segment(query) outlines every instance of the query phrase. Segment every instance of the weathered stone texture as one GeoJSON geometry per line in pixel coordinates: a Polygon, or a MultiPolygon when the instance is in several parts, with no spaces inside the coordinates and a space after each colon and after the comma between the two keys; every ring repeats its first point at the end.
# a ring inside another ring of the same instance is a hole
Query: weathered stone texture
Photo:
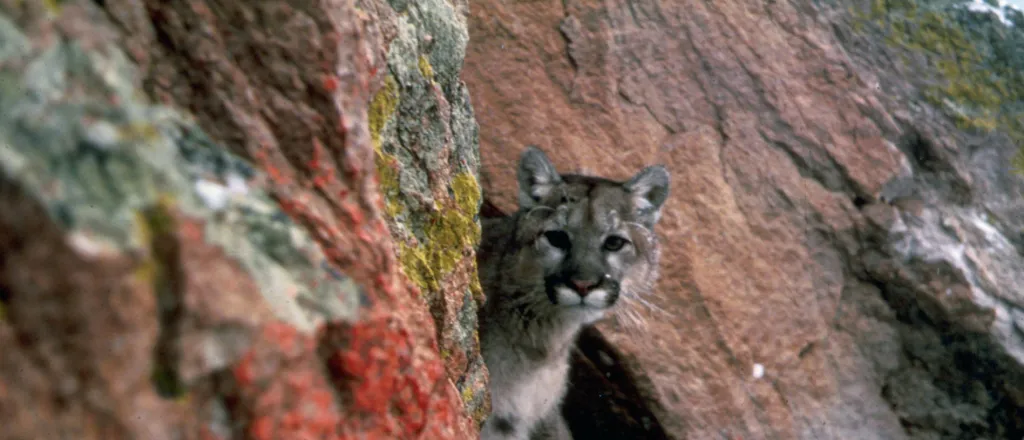
{"type": "Polygon", "coordinates": [[[471,415],[486,410],[485,376],[475,343],[472,251],[478,196],[475,124],[465,88],[457,79],[466,42],[464,11],[444,2],[420,2],[415,8],[372,2],[359,8],[349,2],[174,2],[116,0],[104,2],[0,2],[0,329],[0,424],[3,438],[206,438],[471,438],[477,429],[471,415]],[[435,191],[436,211],[451,213],[431,224],[426,205],[409,205],[404,186],[385,199],[377,167],[396,145],[420,155],[388,163],[397,175],[430,175],[417,181],[435,191]],[[375,90],[395,87],[396,114],[367,115],[375,90]],[[412,267],[400,251],[407,248],[436,250],[412,267]],[[407,207],[396,217],[386,216],[393,206],[407,207]],[[430,289],[418,289],[428,272],[430,289]],[[412,76],[397,73],[412,66],[412,76]]]}
{"type": "Polygon", "coordinates": [[[476,329],[476,310],[482,296],[477,278],[474,253],[480,234],[477,216],[481,198],[478,177],[479,163],[477,129],[466,87],[458,76],[468,39],[464,14],[466,4],[433,1],[393,2],[398,14],[394,21],[395,34],[384,57],[383,86],[371,100],[369,125],[391,232],[397,241],[396,251],[403,270],[415,286],[415,290],[428,305],[437,325],[437,337],[448,374],[456,383],[467,409],[480,422],[489,408],[486,390],[487,373],[480,355],[476,329]]]}
{"type": "MultiPolygon", "coordinates": [[[[802,1],[569,1],[537,4],[485,0],[473,4],[465,78],[473,93],[481,140],[482,180],[487,200],[508,211],[515,201],[514,163],[525,144],[544,147],[563,172],[584,171],[624,178],[646,163],[663,162],[672,172],[674,187],[659,227],[663,242],[662,279],[641,327],[610,321],[598,326],[631,371],[646,408],[612,405],[597,415],[566,410],[577,433],[592,427],[594,416],[618,421],[617,428],[632,426],[648,409],[657,417],[650,429],[663,428],[671,438],[789,439],[1018,438],[1024,434],[1024,369],[1016,355],[1022,332],[1012,320],[1021,309],[1021,256],[1012,245],[1019,233],[1012,222],[986,222],[983,212],[1012,212],[1004,194],[1020,194],[1021,178],[1008,176],[1013,143],[996,135],[966,151],[960,142],[972,138],[922,101],[915,84],[878,82],[890,69],[851,58],[850,50],[868,43],[841,40],[837,33],[850,32],[839,11],[802,1]],[[908,180],[925,184],[916,201],[894,200],[893,189],[908,180]],[[989,197],[974,188],[998,189],[989,197]]],[[[573,392],[596,397],[618,385],[596,378],[574,381],[573,392]]],[[[872,46],[860,54],[882,63],[901,60],[899,54],[871,55],[872,46]]]]}

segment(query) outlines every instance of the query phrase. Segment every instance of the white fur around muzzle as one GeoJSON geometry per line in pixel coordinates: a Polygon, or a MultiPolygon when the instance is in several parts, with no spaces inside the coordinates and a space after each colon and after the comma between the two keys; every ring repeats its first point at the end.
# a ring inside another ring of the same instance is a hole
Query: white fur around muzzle
{"type": "Polygon", "coordinates": [[[555,287],[556,296],[556,300],[559,305],[570,306],[575,306],[584,305],[588,307],[602,309],[607,307],[609,293],[606,289],[600,288],[592,291],[583,298],[576,292],[564,286],[555,287]]]}

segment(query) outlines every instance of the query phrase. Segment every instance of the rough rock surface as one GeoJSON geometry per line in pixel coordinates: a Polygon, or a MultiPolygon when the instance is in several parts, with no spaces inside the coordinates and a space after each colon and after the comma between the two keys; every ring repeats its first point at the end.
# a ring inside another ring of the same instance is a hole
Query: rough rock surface
{"type": "MultiPolygon", "coordinates": [[[[924,95],[947,78],[925,74],[937,68],[914,61],[942,59],[893,42],[874,25],[854,22],[874,5],[906,2],[814,3],[803,1],[569,1],[549,3],[484,0],[473,3],[465,78],[473,94],[481,141],[481,178],[488,201],[503,211],[514,207],[514,163],[525,144],[544,147],[562,171],[584,171],[624,178],[646,163],[663,162],[672,172],[674,188],[658,230],[663,240],[662,278],[641,323],[607,321],[598,327],[616,356],[583,353],[565,411],[575,432],[583,432],[598,419],[622,434],[649,410],[656,418],[641,424],[654,432],[662,428],[670,438],[719,439],[1018,439],[1024,435],[1023,291],[1020,212],[1024,181],[1008,169],[1016,147],[1005,124],[983,133],[973,126],[960,126],[924,95]],[[643,398],[581,412],[571,405],[632,388],[643,398]],[[589,371],[609,358],[632,372],[633,379],[610,383],[589,371]]],[[[965,114],[985,114],[982,105],[965,114]]]]}
{"type": "Polygon", "coordinates": [[[384,60],[383,86],[373,97],[370,105],[369,124],[382,191],[387,199],[386,211],[391,233],[398,241],[396,251],[402,267],[420,296],[427,302],[437,327],[437,336],[448,375],[455,381],[467,409],[476,421],[481,421],[489,407],[486,389],[487,375],[479,349],[476,317],[477,305],[483,298],[477,278],[474,253],[480,235],[478,215],[482,195],[477,176],[479,165],[477,129],[466,87],[458,76],[468,39],[464,14],[466,5],[438,0],[425,0],[410,3],[395,2],[394,36],[384,60]]]}
{"type": "Polygon", "coordinates": [[[129,0],[41,2],[0,1],[0,346],[0,438],[152,439],[472,438],[477,429],[471,415],[486,410],[485,376],[475,344],[472,249],[479,190],[476,180],[476,129],[464,87],[457,80],[466,41],[464,5],[423,1],[414,6],[376,2],[170,2],[129,0]],[[428,227],[427,205],[414,205],[403,197],[429,187],[438,210],[455,212],[428,227]],[[377,89],[388,90],[393,113],[367,114],[377,89]],[[415,239],[435,253],[413,257],[402,252],[415,239]],[[439,250],[435,242],[457,233],[459,241],[439,250]],[[376,168],[382,163],[395,173],[379,181],[376,168]]]}

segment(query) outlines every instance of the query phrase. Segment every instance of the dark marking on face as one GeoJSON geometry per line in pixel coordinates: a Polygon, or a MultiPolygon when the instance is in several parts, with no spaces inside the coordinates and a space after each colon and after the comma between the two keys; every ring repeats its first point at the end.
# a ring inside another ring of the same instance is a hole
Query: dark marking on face
{"type": "Polygon", "coordinates": [[[544,287],[546,295],[549,300],[553,305],[557,304],[557,300],[555,288],[564,283],[558,273],[544,276],[544,287]]]}
{"type": "Polygon", "coordinates": [[[606,289],[608,293],[606,307],[610,307],[614,305],[620,297],[621,283],[618,281],[611,279],[609,279],[604,282],[604,289],[606,289]]]}
{"type": "Polygon", "coordinates": [[[504,416],[494,415],[493,425],[496,431],[501,434],[506,435],[512,435],[515,431],[515,425],[517,421],[515,416],[504,416]]]}

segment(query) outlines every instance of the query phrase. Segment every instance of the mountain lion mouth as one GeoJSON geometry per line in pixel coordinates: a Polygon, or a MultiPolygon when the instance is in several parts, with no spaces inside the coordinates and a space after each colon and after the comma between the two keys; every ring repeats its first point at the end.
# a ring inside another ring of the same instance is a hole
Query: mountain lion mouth
{"type": "Polygon", "coordinates": [[[599,309],[606,309],[612,307],[618,301],[620,294],[620,283],[614,280],[606,279],[582,293],[563,280],[559,277],[549,277],[545,281],[545,288],[547,296],[552,305],[568,307],[575,307],[599,309]]]}

